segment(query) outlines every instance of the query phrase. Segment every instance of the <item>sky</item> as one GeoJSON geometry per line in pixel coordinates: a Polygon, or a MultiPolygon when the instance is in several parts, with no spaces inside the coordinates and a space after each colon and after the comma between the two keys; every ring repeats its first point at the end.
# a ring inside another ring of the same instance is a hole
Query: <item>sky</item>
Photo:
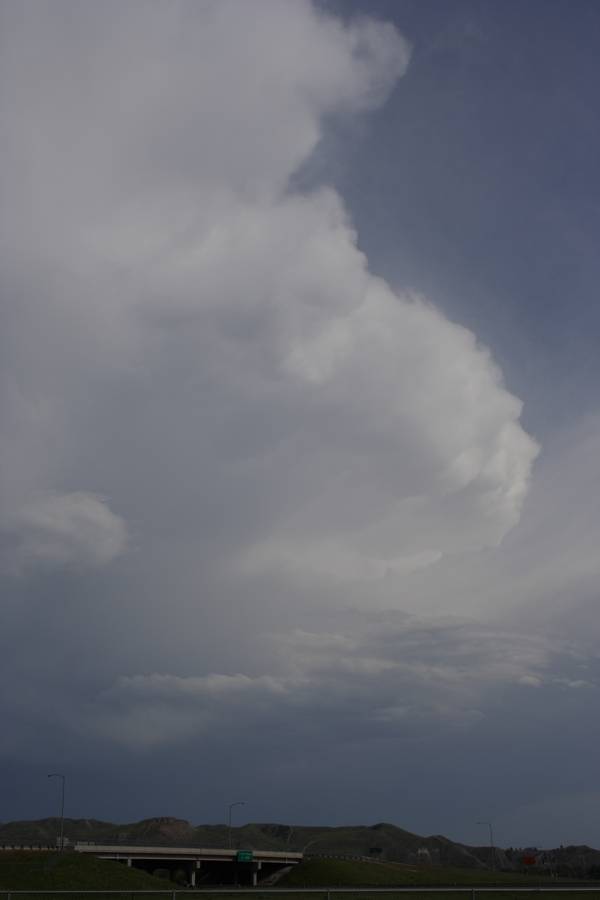
{"type": "Polygon", "coordinates": [[[490,820],[499,846],[600,845],[597,787],[600,488],[598,185],[600,8],[595,2],[558,0],[192,0],[87,3],[4,0],[0,5],[0,653],[0,820],[46,817],[59,810],[54,771],[67,776],[66,815],[121,821],[171,814],[196,822],[224,822],[227,804],[243,799],[239,821],[337,825],[388,821],[414,832],[485,844],[490,820]]]}

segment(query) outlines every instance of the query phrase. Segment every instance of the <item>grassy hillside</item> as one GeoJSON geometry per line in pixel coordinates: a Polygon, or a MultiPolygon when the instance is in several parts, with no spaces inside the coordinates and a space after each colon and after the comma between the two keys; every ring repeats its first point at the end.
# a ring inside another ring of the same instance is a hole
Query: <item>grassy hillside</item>
{"type": "Polygon", "coordinates": [[[102,860],[73,853],[10,851],[0,851],[0,890],[93,890],[164,890],[170,886],[163,881],[144,872],[110,860],[102,860]]]}
{"type": "Polygon", "coordinates": [[[419,867],[398,864],[336,859],[308,859],[296,867],[277,884],[282,887],[363,886],[384,886],[487,885],[494,884],[509,885],[523,882],[523,876],[510,873],[496,873],[488,871],[443,867],[419,867]]]}
{"type": "MultiPolygon", "coordinates": [[[[490,846],[470,846],[452,841],[440,835],[422,836],[409,832],[390,823],[381,822],[367,826],[295,826],[278,823],[249,823],[232,829],[232,846],[238,848],[259,850],[302,851],[309,857],[334,856],[368,857],[375,862],[404,865],[420,871],[440,870],[439,880],[432,873],[427,883],[452,881],[450,870],[463,870],[461,878],[465,880],[464,870],[471,869],[474,881],[485,884],[490,871],[490,846]]],[[[118,824],[91,819],[64,819],[64,833],[68,844],[79,840],[115,844],[187,846],[208,848],[228,846],[229,833],[226,825],[192,825],[188,821],[168,816],[146,819],[138,822],[118,824]]],[[[525,855],[539,855],[539,864],[527,870],[521,863],[525,850],[495,848],[494,854],[497,868],[504,871],[513,871],[519,879],[542,878],[551,869],[563,878],[600,878],[600,851],[586,846],[563,846],[541,852],[529,847],[525,855]]],[[[0,823],[0,847],[19,845],[49,847],[55,846],[61,823],[56,817],[41,820],[0,823]]]]}

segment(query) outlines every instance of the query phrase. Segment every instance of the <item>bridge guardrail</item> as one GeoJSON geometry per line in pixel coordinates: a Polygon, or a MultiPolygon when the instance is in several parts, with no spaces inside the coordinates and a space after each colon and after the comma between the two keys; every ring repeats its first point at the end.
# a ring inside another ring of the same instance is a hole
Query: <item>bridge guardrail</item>
{"type": "Polygon", "coordinates": [[[596,885],[539,885],[522,886],[516,885],[456,886],[448,887],[432,885],[428,886],[342,887],[319,887],[269,888],[207,887],[199,889],[132,890],[128,889],[90,889],[56,890],[52,889],[18,890],[0,889],[0,900],[12,900],[12,898],[39,897],[98,897],[102,895],[117,897],[141,898],[146,896],[171,898],[169,900],[182,900],[199,896],[226,895],[230,896],[251,894],[258,898],[270,897],[279,895],[310,894],[318,895],[329,900],[338,895],[405,894],[409,895],[442,894],[469,895],[472,900],[481,894],[559,894],[563,893],[578,894],[600,893],[600,883],[596,885]]]}

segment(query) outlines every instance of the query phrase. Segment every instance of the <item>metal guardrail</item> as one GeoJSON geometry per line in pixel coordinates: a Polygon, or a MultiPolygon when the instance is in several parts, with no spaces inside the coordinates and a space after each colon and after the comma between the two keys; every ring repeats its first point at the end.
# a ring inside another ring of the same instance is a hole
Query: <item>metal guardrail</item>
{"type": "Polygon", "coordinates": [[[552,893],[600,893],[600,882],[596,885],[576,885],[494,886],[397,886],[375,887],[267,888],[225,888],[208,886],[202,889],[148,890],[109,889],[105,890],[88,889],[76,890],[12,890],[0,889],[0,899],[10,900],[15,897],[54,895],[70,897],[74,895],[83,897],[103,895],[126,896],[132,898],[145,896],[168,897],[172,900],[189,897],[221,895],[242,895],[251,894],[258,897],[294,894],[316,894],[331,900],[332,895],[377,894],[468,894],[475,900],[476,895],[484,893],[518,893],[529,894],[552,893]]]}

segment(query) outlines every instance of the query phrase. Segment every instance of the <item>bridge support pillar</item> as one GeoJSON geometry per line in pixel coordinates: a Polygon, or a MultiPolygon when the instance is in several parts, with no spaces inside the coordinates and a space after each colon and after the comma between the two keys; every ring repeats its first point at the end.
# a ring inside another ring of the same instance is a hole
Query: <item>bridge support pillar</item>
{"type": "Polygon", "coordinates": [[[196,887],[196,874],[197,870],[201,868],[201,860],[197,860],[192,863],[191,871],[190,884],[192,888],[196,887]]]}
{"type": "Polygon", "coordinates": [[[132,867],[132,858],[127,858],[127,865],[128,867],[132,867]]]}
{"type": "Polygon", "coordinates": [[[253,887],[256,887],[258,882],[258,873],[262,868],[262,861],[258,861],[253,864],[252,879],[252,883],[253,887]]]}

